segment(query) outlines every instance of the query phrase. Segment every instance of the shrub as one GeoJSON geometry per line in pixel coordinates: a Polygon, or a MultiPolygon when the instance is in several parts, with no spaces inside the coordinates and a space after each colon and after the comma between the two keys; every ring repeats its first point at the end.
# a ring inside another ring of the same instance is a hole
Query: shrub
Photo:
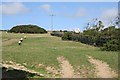
{"type": "Polygon", "coordinates": [[[118,40],[114,39],[113,40],[109,40],[106,44],[105,43],[101,49],[103,50],[112,51],[118,51],[119,49],[119,45],[118,40]]]}
{"type": "Polygon", "coordinates": [[[65,32],[63,36],[62,35],[62,40],[72,40],[72,33],[70,32],[65,32]]]}
{"type": "Polygon", "coordinates": [[[50,34],[53,36],[62,37],[63,36],[63,32],[55,31],[54,31],[50,34]]]}
{"type": "Polygon", "coordinates": [[[21,33],[46,33],[48,32],[44,29],[36,25],[18,25],[16,26],[15,26],[11,29],[7,32],[21,33]]]}

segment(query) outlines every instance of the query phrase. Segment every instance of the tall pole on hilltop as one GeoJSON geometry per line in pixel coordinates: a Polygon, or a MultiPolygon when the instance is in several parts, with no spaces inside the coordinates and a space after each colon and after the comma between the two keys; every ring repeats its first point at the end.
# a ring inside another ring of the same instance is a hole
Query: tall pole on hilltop
{"type": "Polygon", "coordinates": [[[51,17],[51,31],[53,31],[53,17],[56,15],[52,14],[50,15],[51,17]]]}

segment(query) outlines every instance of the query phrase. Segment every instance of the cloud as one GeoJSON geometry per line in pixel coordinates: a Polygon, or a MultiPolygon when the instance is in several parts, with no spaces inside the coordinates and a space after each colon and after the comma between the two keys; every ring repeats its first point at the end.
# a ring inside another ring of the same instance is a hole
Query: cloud
{"type": "Polygon", "coordinates": [[[82,8],[80,8],[75,15],[77,17],[81,17],[86,15],[86,10],[82,8]]]}
{"type": "Polygon", "coordinates": [[[1,5],[0,6],[0,13],[8,15],[12,15],[22,13],[28,12],[30,10],[24,6],[23,3],[19,3],[21,2],[17,3],[5,3],[1,5]]]}
{"type": "Polygon", "coordinates": [[[82,17],[86,15],[86,9],[83,8],[79,8],[77,11],[72,14],[73,13],[68,13],[64,15],[71,18],[77,18],[82,17]]]}
{"type": "Polygon", "coordinates": [[[104,11],[103,10],[102,17],[103,19],[108,20],[112,19],[118,16],[118,10],[114,8],[110,9],[108,9],[104,11]]]}
{"type": "Polygon", "coordinates": [[[51,12],[51,5],[48,4],[44,4],[40,6],[40,8],[47,12],[51,12]]]}
{"type": "Polygon", "coordinates": [[[112,23],[114,20],[118,15],[118,9],[112,8],[111,9],[107,9],[102,12],[101,18],[103,21],[105,26],[107,27],[111,25],[113,25],[113,23],[112,23]]]}

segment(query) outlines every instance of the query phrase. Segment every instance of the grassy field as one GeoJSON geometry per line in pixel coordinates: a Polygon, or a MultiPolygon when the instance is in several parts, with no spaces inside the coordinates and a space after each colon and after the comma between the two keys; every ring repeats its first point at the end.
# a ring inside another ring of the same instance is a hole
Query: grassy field
{"type": "MultiPolygon", "coordinates": [[[[111,68],[116,71],[118,71],[118,52],[113,52],[101,51],[99,48],[83,44],[78,42],[68,41],[64,41],[59,37],[53,37],[48,34],[22,34],[7,33],[3,32],[2,35],[2,40],[3,44],[2,49],[2,55],[3,61],[13,61],[19,63],[27,63],[27,67],[34,70],[38,71],[44,74],[45,73],[47,74],[45,69],[43,68],[37,67],[35,66],[39,64],[43,64],[46,66],[52,66],[56,68],[57,69],[59,68],[59,64],[57,60],[57,57],[62,56],[64,56],[70,63],[74,68],[77,72],[77,67],[81,67],[83,65],[87,68],[92,69],[93,66],[88,61],[87,55],[93,56],[95,58],[103,61],[108,63],[111,68]],[[24,36],[25,35],[27,36],[27,39],[24,40],[22,45],[20,47],[17,42],[18,38],[19,39],[24,36]],[[12,42],[11,44],[7,45],[8,43],[5,42],[8,41],[9,41],[9,44],[11,39],[16,39],[16,41],[12,42]],[[4,45],[5,43],[6,45],[4,45]]],[[[90,77],[94,76],[91,74],[86,75],[89,77],[90,77]]]]}

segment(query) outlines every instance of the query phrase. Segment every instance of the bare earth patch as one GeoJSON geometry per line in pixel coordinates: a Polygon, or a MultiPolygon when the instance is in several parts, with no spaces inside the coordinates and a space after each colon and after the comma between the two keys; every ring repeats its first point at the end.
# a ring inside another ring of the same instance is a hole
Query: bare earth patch
{"type": "Polygon", "coordinates": [[[94,59],[90,56],[87,57],[90,59],[88,59],[90,63],[93,63],[91,64],[95,65],[95,69],[97,69],[95,71],[98,78],[112,78],[117,77],[116,73],[110,68],[108,64],[99,60],[94,59]]]}
{"type": "Polygon", "coordinates": [[[48,74],[52,74],[52,77],[56,77],[60,75],[60,71],[54,68],[55,67],[47,66],[49,67],[46,67],[47,72],[48,70],[48,74]]]}
{"type": "Polygon", "coordinates": [[[12,44],[18,41],[20,39],[9,39],[11,40],[7,40],[3,42],[2,41],[3,46],[11,45],[12,44]]]}
{"type": "Polygon", "coordinates": [[[13,69],[20,70],[34,74],[38,75],[36,76],[41,76],[42,77],[46,75],[40,74],[40,73],[33,70],[31,70],[20,64],[10,61],[7,61],[2,63],[2,67],[4,67],[8,69],[13,69]]]}
{"type": "MultiPolygon", "coordinates": [[[[58,57],[57,60],[59,61],[61,68],[61,77],[64,78],[75,78],[76,77],[77,78],[79,76],[75,75],[73,67],[71,65],[68,60],[67,60],[62,56],[60,57],[58,57]]],[[[80,79],[80,76],[79,77],[80,79]]]]}
{"type": "Polygon", "coordinates": [[[53,37],[55,36],[51,36],[50,33],[45,33],[47,34],[24,34],[28,37],[53,37]]]}

